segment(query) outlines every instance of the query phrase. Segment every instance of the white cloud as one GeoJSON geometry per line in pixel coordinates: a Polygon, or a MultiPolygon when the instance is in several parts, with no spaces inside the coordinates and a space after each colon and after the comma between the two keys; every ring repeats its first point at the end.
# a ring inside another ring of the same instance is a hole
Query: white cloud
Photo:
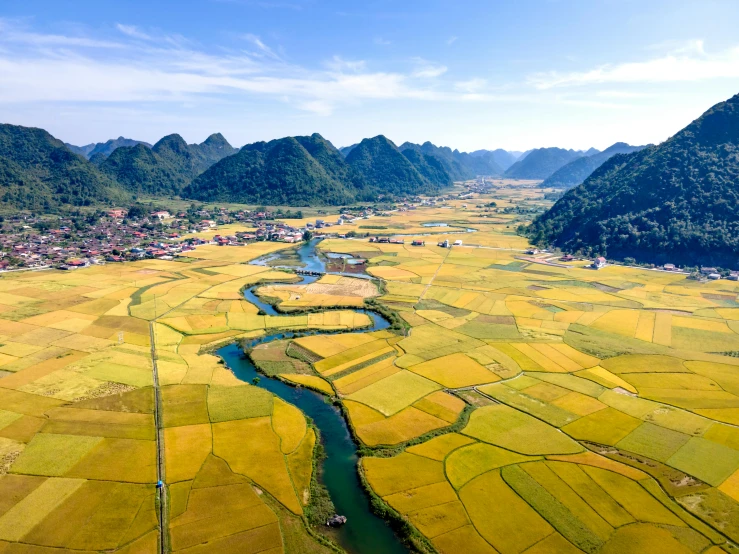
{"type": "Polygon", "coordinates": [[[261,40],[259,36],[252,34],[246,34],[242,36],[246,40],[256,46],[260,53],[276,60],[280,60],[280,57],[270,48],[261,40]]]}
{"type": "Polygon", "coordinates": [[[413,61],[416,67],[412,74],[413,77],[420,78],[433,78],[438,77],[447,72],[447,67],[442,65],[436,64],[422,58],[413,58],[413,61]]]}
{"type": "Polygon", "coordinates": [[[478,93],[482,90],[486,88],[487,84],[487,80],[480,78],[475,78],[465,81],[456,82],[454,85],[455,90],[467,93],[478,93]]]}
{"type": "Polygon", "coordinates": [[[15,21],[6,19],[0,18],[0,41],[9,44],[23,44],[37,48],[54,47],[104,48],[109,49],[121,48],[125,46],[118,42],[94,39],[82,36],[70,36],[51,34],[41,34],[28,31],[25,26],[15,21]]]}
{"type": "Polygon", "coordinates": [[[529,79],[529,83],[541,90],[553,88],[611,83],[660,83],[694,81],[722,78],[739,78],[739,46],[730,48],[721,52],[711,53],[705,52],[702,41],[691,41],[662,56],[644,61],[604,65],[587,71],[562,73],[556,71],[532,75],[529,79]]]}
{"type": "Polygon", "coordinates": [[[377,45],[384,46],[388,46],[392,44],[392,41],[385,39],[382,37],[376,37],[373,42],[377,45]]]}
{"type": "Polygon", "coordinates": [[[447,45],[451,45],[457,41],[459,37],[455,36],[451,36],[445,41],[447,45]]]}
{"type": "Polygon", "coordinates": [[[135,39],[146,40],[152,40],[152,37],[145,33],[141,31],[135,26],[131,25],[127,25],[118,23],[116,27],[119,31],[125,35],[135,39]]]}
{"type": "Polygon", "coordinates": [[[324,65],[330,70],[338,73],[342,73],[348,71],[353,73],[364,71],[366,68],[366,62],[363,60],[346,60],[336,54],[331,60],[325,62],[324,65]]]}

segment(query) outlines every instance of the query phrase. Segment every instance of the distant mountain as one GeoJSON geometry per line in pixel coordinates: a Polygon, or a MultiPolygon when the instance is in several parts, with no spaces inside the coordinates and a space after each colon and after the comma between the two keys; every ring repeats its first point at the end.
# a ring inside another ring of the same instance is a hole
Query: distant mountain
{"type": "Polygon", "coordinates": [[[127,195],[116,189],[116,184],[83,157],[71,152],[62,142],[41,129],[9,125],[0,125],[0,202],[16,209],[26,209],[42,211],[49,211],[64,205],[85,206],[100,203],[121,202],[127,195]]]}
{"type": "Polygon", "coordinates": [[[358,145],[358,143],[349,146],[341,147],[338,149],[341,154],[345,157],[358,145]]]}
{"type": "Polygon", "coordinates": [[[617,154],[606,161],[581,185],[567,192],[548,212],[537,218],[526,231],[537,244],[553,244],[565,250],[610,256],[619,259],[630,257],[646,262],[714,265],[739,270],[739,102],[738,95],[714,106],[692,123],[662,144],[628,154],[617,154]]]}
{"type": "Polygon", "coordinates": [[[591,147],[586,151],[579,151],[581,152],[583,156],[592,156],[600,153],[601,151],[595,148],[591,147]]]}
{"type": "Polygon", "coordinates": [[[479,175],[500,176],[504,171],[496,162],[491,152],[482,153],[476,156],[446,147],[438,147],[429,142],[420,145],[407,142],[402,144],[399,148],[403,152],[409,149],[415,150],[423,154],[437,158],[454,181],[473,179],[479,175]]]}
{"type": "Polygon", "coordinates": [[[88,159],[90,159],[97,154],[101,154],[107,158],[116,148],[124,146],[134,146],[138,144],[142,144],[148,147],[152,146],[146,142],[125,138],[121,136],[116,139],[111,139],[103,143],[94,143],[83,146],[76,146],[66,143],[65,144],[69,149],[78,154],[82,155],[88,159]]]}
{"type": "Polygon", "coordinates": [[[596,150],[595,154],[587,155],[577,158],[556,171],[541,184],[545,187],[562,188],[568,189],[578,185],[584,181],[590,174],[612,156],[616,154],[626,154],[643,149],[645,146],[632,146],[622,142],[617,142],[602,152],[596,150]]]}
{"type": "Polygon", "coordinates": [[[198,175],[220,160],[237,152],[225,139],[221,134],[213,134],[201,144],[187,145],[180,135],[172,134],[163,138],[150,148],[140,143],[133,146],[123,146],[115,149],[105,161],[96,160],[101,170],[131,192],[158,195],[176,195],[198,175]]]}
{"type": "Polygon", "coordinates": [[[516,161],[520,161],[524,159],[527,155],[534,151],[534,149],[529,149],[531,150],[523,151],[509,151],[510,154],[516,158],[516,161]]]}
{"type": "Polygon", "coordinates": [[[360,194],[361,186],[355,186],[352,171],[336,148],[317,133],[308,137],[287,137],[267,142],[260,142],[244,146],[237,154],[224,158],[195,179],[183,192],[184,197],[205,201],[224,201],[256,204],[301,206],[318,205],[339,205],[353,202],[360,194]]]}
{"type": "Polygon", "coordinates": [[[577,158],[582,157],[582,154],[573,150],[566,150],[559,148],[554,147],[535,149],[520,159],[506,170],[504,177],[515,179],[545,179],[551,175],[566,164],[577,158]]]}
{"type": "Polygon", "coordinates": [[[516,162],[521,152],[511,152],[501,149],[497,149],[495,150],[478,150],[470,153],[471,156],[476,157],[483,157],[487,155],[490,155],[495,163],[504,171],[516,162]]]}
{"type": "Polygon", "coordinates": [[[438,184],[431,182],[421,174],[410,160],[400,152],[394,143],[382,135],[362,140],[357,146],[350,151],[346,158],[348,164],[364,182],[366,187],[371,188],[381,193],[396,195],[411,195],[436,192],[442,187],[438,184]]]}
{"type": "Polygon", "coordinates": [[[412,149],[406,149],[401,152],[413,165],[421,175],[431,183],[443,187],[450,187],[454,184],[451,177],[440,160],[436,157],[427,155],[412,149]]]}

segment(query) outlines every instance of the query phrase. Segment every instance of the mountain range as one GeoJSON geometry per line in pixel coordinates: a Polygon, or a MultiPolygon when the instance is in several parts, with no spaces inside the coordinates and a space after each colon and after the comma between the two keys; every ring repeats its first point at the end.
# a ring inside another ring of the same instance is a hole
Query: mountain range
{"type": "Polygon", "coordinates": [[[567,251],[660,263],[717,265],[726,268],[739,269],[739,99],[738,95],[714,106],[693,122],[663,143],[628,154],[616,154],[601,165],[580,185],[570,190],[547,212],[536,219],[525,231],[536,244],[552,244],[567,251]]]}
{"type": "Polygon", "coordinates": [[[578,185],[584,181],[590,174],[612,156],[616,154],[628,154],[643,149],[645,146],[632,146],[622,142],[617,142],[603,151],[577,158],[563,166],[546,178],[542,184],[543,187],[563,188],[568,189],[578,185]]]}
{"type": "Polygon", "coordinates": [[[62,204],[82,206],[111,202],[121,202],[127,195],[121,191],[116,182],[100,172],[96,167],[84,158],[70,151],[63,143],[42,129],[2,124],[0,128],[0,203],[12,208],[42,211],[48,211],[62,204]]]}
{"type": "Polygon", "coordinates": [[[210,136],[201,144],[187,144],[179,134],[167,135],[150,148],[141,143],[131,146],[122,146],[113,151],[109,156],[98,164],[101,171],[121,185],[127,191],[138,194],[163,195],[177,195],[195,178],[215,163],[237,152],[236,148],[232,147],[219,132],[210,136]]]}
{"type": "Polygon", "coordinates": [[[278,205],[339,205],[361,200],[370,200],[380,195],[411,195],[436,192],[453,183],[438,159],[415,152],[405,155],[388,139],[382,135],[364,140],[353,148],[346,157],[318,133],[308,136],[287,137],[267,142],[260,142],[244,146],[237,154],[221,160],[195,179],[183,192],[184,196],[195,199],[278,205]]]}
{"type": "Polygon", "coordinates": [[[151,147],[149,143],[126,138],[121,136],[116,139],[111,139],[103,143],[93,143],[83,146],[77,146],[67,143],[64,144],[73,152],[83,156],[89,160],[97,155],[101,155],[106,158],[117,148],[123,146],[134,146],[138,144],[143,144],[144,146],[151,147]]]}
{"type": "MultiPolygon", "coordinates": [[[[583,151],[567,150],[555,147],[549,148],[541,148],[533,150],[524,157],[513,164],[506,170],[503,177],[513,179],[536,180],[542,180],[547,178],[559,169],[575,159],[583,157],[583,151]]],[[[591,155],[599,151],[591,149],[588,151],[591,155]]]]}

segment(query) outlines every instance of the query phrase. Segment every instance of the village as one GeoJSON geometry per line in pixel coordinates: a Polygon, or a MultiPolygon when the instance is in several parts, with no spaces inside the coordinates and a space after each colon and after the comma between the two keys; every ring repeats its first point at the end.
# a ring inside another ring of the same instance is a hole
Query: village
{"type": "Polygon", "coordinates": [[[157,210],[130,218],[127,209],[117,208],[100,213],[98,217],[89,216],[81,222],[79,217],[59,217],[50,222],[49,217],[18,216],[4,220],[0,233],[0,271],[6,271],[53,268],[67,270],[88,266],[150,258],[169,260],[182,256],[201,245],[240,246],[259,241],[297,243],[311,236],[334,236],[346,239],[345,234],[327,230],[352,221],[357,217],[369,217],[374,213],[372,207],[356,212],[341,213],[335,223],[318,219],[298,227],[274,219],[285,215],[264,211],[230,211],[223,208],[197,211],[193,213],[180,212],[173,214],[164,210],[157,210]],[[250,229],[229,234],[213,234],[220,226],[239,223],[250,229]]]}

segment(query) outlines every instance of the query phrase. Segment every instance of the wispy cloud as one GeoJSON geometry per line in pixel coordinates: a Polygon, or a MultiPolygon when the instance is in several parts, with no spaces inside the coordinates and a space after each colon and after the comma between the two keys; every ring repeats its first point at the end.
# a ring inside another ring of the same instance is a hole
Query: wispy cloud
{"type": "Polygon", "coordinates": [[[363,60],[347,60],[336,54],[331,60],[325,62],[325,66],[332,71],[339,73],[350,72],[356,73],[364,71],[366,68],[366,62],[363,60]]]}
{"type": "Polygon", "coordinates": [[[376,37],[374,40],[374,44],[382,46],[388,46],[392,44],[392,41],[385,39],[382,37],[376,37]]]}
{"type": "Polygon", "coordinates": [[[459,37],[455,36],[451,36],[445,41],[447,45],[451,45],[457,41],[459,37]]]}
{"type": "Polygon", "coordinates": [[[186,105],[198,100],[235,99],[250,95],[262,96],[273,101],[284,102],[298,109],[322,115],[330,114],[339,105],[353,105],[368,100],[414,99],[419,100],[444,100],[463,96],[449,84],[446,91],[437,89],[438,83],[428,83],[446,72],[446,67],[421,58],[408,60],[406,72],[371,70],[366,61],[335,56],[320,63],[317,69],[289,63],[256,34],[240,35],[252,49],[220,48],[208,53],[183,37],[154,35],[128,24],[115,25],[122,41],[113,42],[76,36],[38,34],[0,19],[0,103],[128,103],[176,101],[186,105]],[[116,50],[87,50],[88,45],[115,44],[116,50]]]}
{"type": "Polygon", "coordinates": [[[487,85],[487,80],[480,78],[475,78],[465,81],[456,82],[454,85],[455,90],[461,91],[467,93],[478,93],[485,89],[487,85]]]}
{"type": "Polygon", "coordinates": [[[127,25],[118,23],[116,27],[119,31],[125,35],[135,39],[146,40],[152,40],[152,37],[145,33],[141,31],[135,26],[131,25],[127,25]]]}
{"type": "Polygon", "coordinates": [[[115,41],[103,40],[95,39],[83,36],[69,36],[54,34],[44,34],[32,32],[16,21],[4,19],[0,18],[0,41],[9,44],[23,44],[32,46],[37,48],[52,47],[108,48],[121,48],[125,45],[115,41]]]}
{"type": "Polygon", "coordinates": [[[417,57],[412,60],[416,66],[416,67],[412,74],[415,78],[433,78],[438,77],[447,72],[447,67],[442,65],[431,62],[422,58],[417,57]]]}
{"type": "Polygon", "coordinates": [[[269,47],[263,42],[259,36],[250,33],[243,35],[243,38],[255,46],[260,54],[267,56],[276,60],[282,59],[269,47]]]}
{"type": "Polygon", "coordinates": [[[532,75],[529,79],[529,83],[541,90],[560,87],[621,83],[659,83],[689,81],[698,81],[721,78],[739,78],[739,47],[730,48],[723,51],[711,53],[706,52],[702,41],[690,41],[661,56],[643,61],[604,65],[585,71],[561,73],[556,71],[532,75]]]}

